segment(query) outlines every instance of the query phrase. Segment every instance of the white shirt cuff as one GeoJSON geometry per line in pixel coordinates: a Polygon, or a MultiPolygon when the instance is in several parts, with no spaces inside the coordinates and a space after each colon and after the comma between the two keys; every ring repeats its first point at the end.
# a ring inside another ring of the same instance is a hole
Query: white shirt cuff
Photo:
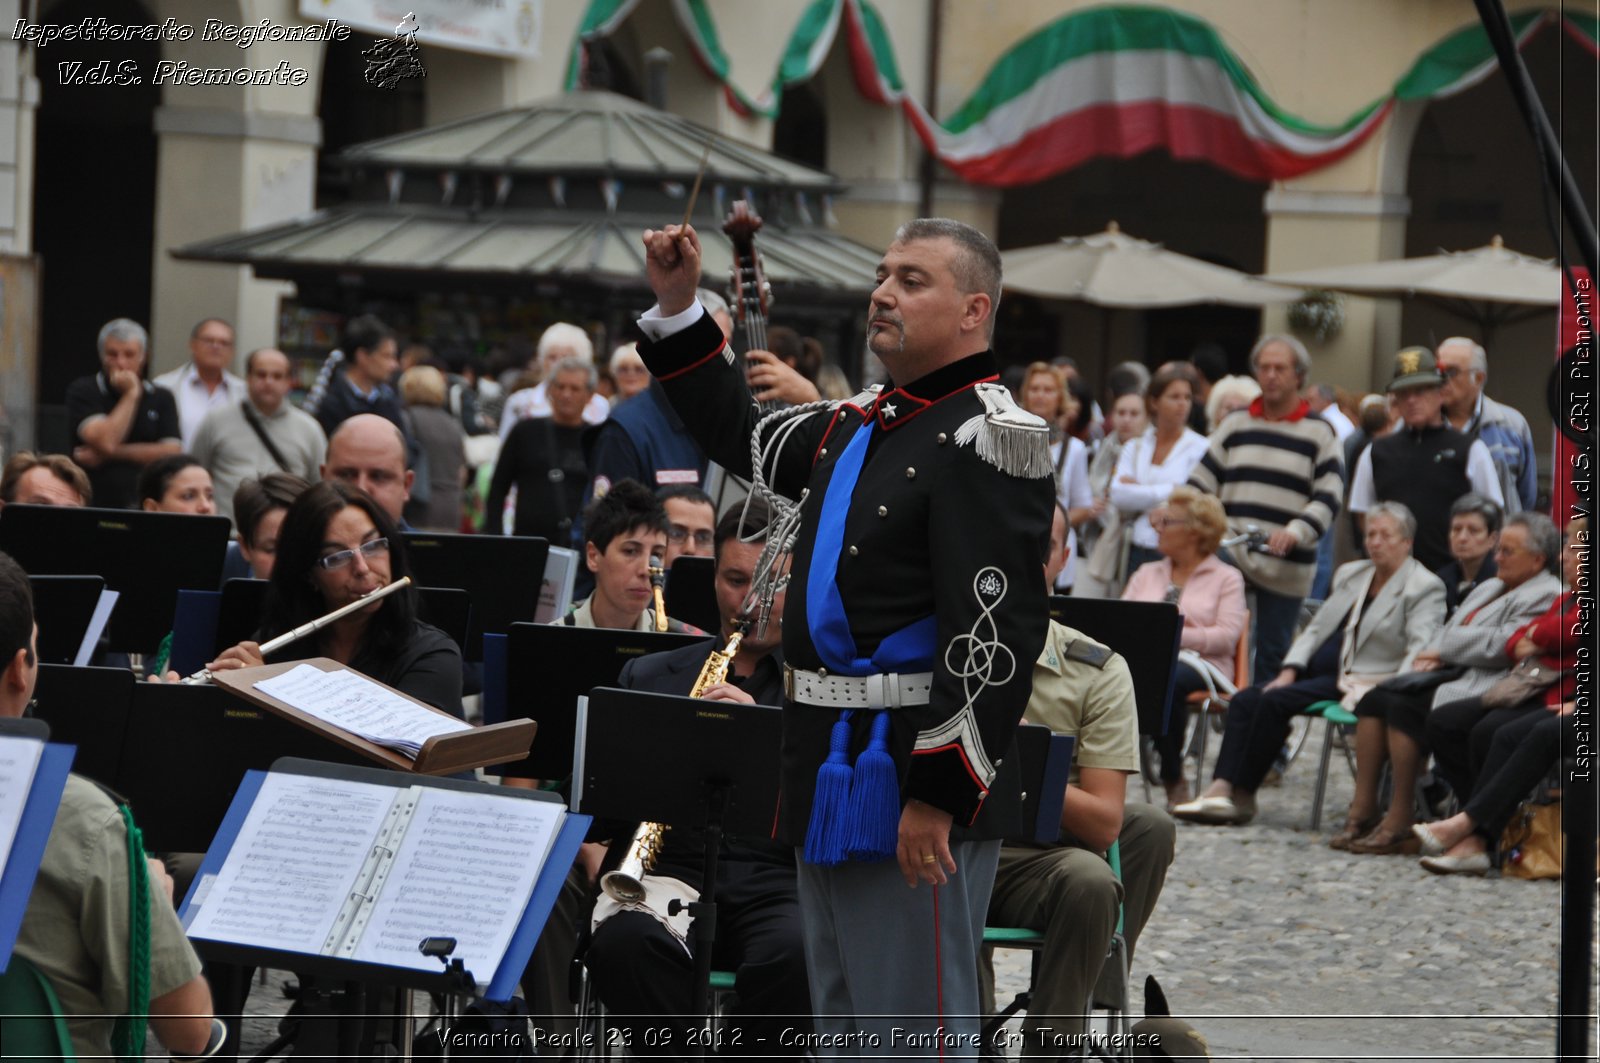
{"type": "Polygon", "coordinates": [[[638,319],[639,327],[651,341],[658,342],[687,329],[698,321],[706,312],[700,302],[696,299],[686,310],[671,316],[663,316],[659,303],[654,305],[638,319]]]}

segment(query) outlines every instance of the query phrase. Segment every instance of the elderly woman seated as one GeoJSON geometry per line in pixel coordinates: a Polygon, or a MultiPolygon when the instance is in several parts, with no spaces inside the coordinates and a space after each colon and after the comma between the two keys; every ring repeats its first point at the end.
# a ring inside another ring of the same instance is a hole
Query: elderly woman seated
{"type": "Polygon", "coordinates": [[[1548,607],[1561,588],[1554,573],[1560,554],[1560,534],[1546,515],[1526,511],[1507,519],[1496,552],[1498,576],[1476,587],[1422,651],[1414,656],[1409,674],[1375,688],[1357,703],[1357,781],[1345,826],[1329,844],[1363,854],[1415,853],[1420,847],[1411,830],[1414,819],[1414,786],[1429,751],[1426,723],[1430,709],[1480,695],[1508,672],[1513,662],[1506,652],[1507,639],[1548,607]],[[1393,767],[1393,796],[1386,811],[1379,809],[1379,783],[1386,759],[1393,767]]]}
{"type": "Polygon", "coordinates": [[[1577,691],[1576,666],[1585,640],[1571,635],[1583,625],[1583,598],[1576,593],[1588,532],[1587,519],[1581,517],[1569,524],[1561,563],[1567,589],[1544,613],[1512,634],[1506,644],[1506,655],[1513,660],[1535,659],[1548,683],[1518,703],[1493,708],[1481,696],[1438,706],[1427,720],[1427,736],[1434,750],[1439,771],[1465,803],[1461,813],[1442,822],[1412,827],[1425,854],[1422,866],[1437,873],[1480,873],[1490,868],[1492,848],[1516,805],[1551,767],[1559,752],[1562,730],[1573,723],[1569,718],[1577,691]]]}
{"type": "Polygon", "coordinates": [[[1504,517],[1501,507],[1494,502],[1470,491],[1456,500],[1450,510],[1449,551],[1453,559],[1435,572],[1445,584],[1447,615],[1453,613],[1457,606],[1481,584],[1497,574],[1494,554],[1504,517]]]}
{"type": "Polygon", "coordinates": [[[1282,745],[1292,718],[1320,700],[1353,699],[1377,682],[1404,669],[1435,632],[1444,619],[1444,586],[1410,555],[1416,523],[1406,506],[1386,501],[1368,511],[1364,539],[1369,558],[1345,564],[1335,572],[1328,599],[1289,650],[1280,674],[1265,685],[1240,691],[1229,705],[1223,742],[1211,785],[1197,800],[1175,807],[1174,816],[1193,822],[1227,825],[1248,822],[1256,812],[1255,794],[1282,745]]]}
{"type": "MultiPolygon", "coordinates": [[[[1225,515],[1219,500],[1182,484],[1172,488],[1164,504],[1149,515],[1162,559],[1143,564],[1130,579],[1122,598],[1135,601],[1167,601],[1178,605],[1183,618],[1180,648],[1194,652],[1224,676],[1232,675],[1234,650],[1245,624],[1246,610],[1242,573],[1214,555],[1226,531],[1225,515]]],[[[1166,732],[1155,741],[1161,760],[1160,774],[1171,807],[1186,796],[1182,773],[1182,755],[1187,719],[1187,696],[1206,687],[1205,679],[1189,664],[1179,663],[1166,732]]]]}

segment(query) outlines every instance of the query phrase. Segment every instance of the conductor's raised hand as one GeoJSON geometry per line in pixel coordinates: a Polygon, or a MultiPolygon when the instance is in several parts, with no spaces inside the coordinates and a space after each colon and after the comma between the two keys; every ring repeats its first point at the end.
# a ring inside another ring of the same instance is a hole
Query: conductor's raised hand
{"type": "Polygon", "coordinates": [[[701,245],[693,226],[669,225],[660,230],[646,230],[643,234],[648,280],[663,314],[670,317],[687,309],[694,303],[701,274],[701,245]]]}

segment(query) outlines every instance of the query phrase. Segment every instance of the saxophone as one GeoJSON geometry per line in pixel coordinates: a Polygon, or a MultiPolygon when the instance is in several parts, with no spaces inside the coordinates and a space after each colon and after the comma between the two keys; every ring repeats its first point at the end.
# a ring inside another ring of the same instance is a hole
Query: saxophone
{"type": "Polygon", "coordinates": [[[653,598],[655,628],[656,632],[667,632],[669,628],[669,620],[664,602],[665,571],[662,555],[656,554],[649,558],[649,572],[653,598]]]}
{"type": "MultiPolygon", "coordinates": [[[[645,896],[644,875],[652,870],[670,825],[644,821],[639,826],[619,868],[602,876],[600,885],[603,891],[617,903],[640,903],[645,896]]],[[[743,637],[744,630],[742,625],[734,630],[725,648],[711,652],[689,693],[689,697],[702,697],[708,688],[725,680],[743,637]]]]}

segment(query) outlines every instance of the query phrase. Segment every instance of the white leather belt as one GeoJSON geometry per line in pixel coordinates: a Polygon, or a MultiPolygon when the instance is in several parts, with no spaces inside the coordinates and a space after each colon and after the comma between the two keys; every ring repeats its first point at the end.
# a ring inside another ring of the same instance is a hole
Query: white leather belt
{"type": "Polygon", "coordinates": [[[895,709],[903,707],[927,705],[931,700],[932,672],[875,674],[866,676],[838,676],[792,668],[786,665],[784,671],[785,696],[798,704],[841,709],[895,709]]]}

